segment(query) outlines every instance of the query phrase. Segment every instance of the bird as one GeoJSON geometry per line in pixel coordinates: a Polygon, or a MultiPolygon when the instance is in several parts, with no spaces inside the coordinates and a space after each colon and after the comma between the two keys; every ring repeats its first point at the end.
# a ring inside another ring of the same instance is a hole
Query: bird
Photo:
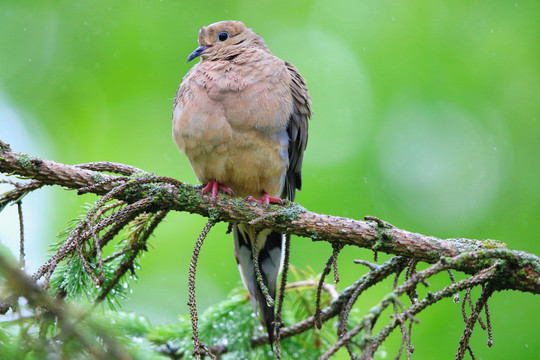
{"type": "MultiPolygon", "coordinates": [[[[308,121],[312,116],[310,96],[305,81],[293,65],[273,55],[262,37],[239,21],[226,20],[203,26],[198,33],[198,46],[187,58],[187,62],[201,58],[183,78],[177,90],[172,109],[173,138],[179,150],[186,155],[198,180],[205,185],[201,192],[210,194],[214,199],[220,191],[267,205],[271,203],[282,203],[283,198],[294,202],[296,191],[301,189],[302,183],[301,170],[308,137],[308,121]]],[[[252,250],[255,245],[263,281],[270,296],[275,299],[278,277],[282,267],[284,235],[270,229],[257,231],[247,223],[232,224],[234,252],[243,283],[249,293],[254,312],[259,314],[267,330],[271,347],[274,342],[275,317],[274,307],[268,305],[255,275],[252,250]]]]}

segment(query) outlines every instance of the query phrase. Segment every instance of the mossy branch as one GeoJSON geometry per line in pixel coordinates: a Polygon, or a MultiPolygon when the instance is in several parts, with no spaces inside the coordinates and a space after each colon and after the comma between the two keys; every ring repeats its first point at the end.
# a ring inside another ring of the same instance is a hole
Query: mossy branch
{"type": "MultiPolygon", "coordinates": [[[[401,328],[402,342],[398,356],[406,349],[407,359],[412,352],[411,327],[416,320],[415,315],[441,299],[452,296],[459,301],[458,291],[466,290],[462,308],[465,329],[455,358],[462,359],[466,351],[473,354],[468,340],[476,322],[488,330],[488,346],[491,342],[491,328],[487,301],[494,290],[515,290],[540,294],[540,260],[536,255],[508,249],[504,243],[495,240],[441,239],[399,229],[376,217],[366,216],[363,221],[313,213],[295,203],[267,206],[223,194],[214,198],[202,194],[200,186],[193,186],[168,177],[161,177],[127,165],[107,162],[68,165],[13,152],[8,145],[0,141],[0,172],[31,180],[23,183],[4,178],[0,181],[12,185],[14,189],[0,195],[0,211],[9,204],[17,204],[19,209],[21,240],[21,265],[24,251],[21,202],[25,195],[46,185],[55,185],[77,190],[79,194],[92,193],[101,196],[65,233],[66,238],[56,245],[56,253],[28,280],[17,282],[24,287],[39,289],[40,295],[50,284],[55,297],[73,299],[83,294],[93,301],[107,300],[112,304],[125,293],[128,271],[134,277],[140,253],[147,250],[146,241],[170,210],[189,212],[208,217],[209,221],[197,243],[190,269],[190,300],[192,325],[193,351],[184,345],[176,347],[168,343],[162,353],[172,358],[178,358],[191,353],[196,356],[238,351],[239,344],[250,345],[243,339],[231,348],[218,343],[207,348],[203,342],[208,330],[199,333],[197,312],[195,306],[195,266],[201,243],[212,224],[222,221],[233,223],[248,223],[259,230],[268,228],[284,233],[332,243],[333,251],[319,280],[315,297],[316,311],[292,325],[277,324],[277,339],[293,336],[303,336],[337,315],[336,341],[317,355],[322,359],[328,359],[343,346],[354,359],[356,350],[360,350],[362,360],[371,358],[380,345],[395,328],[401,328]],[[337,258],[339,251],[346,245],[373,249],[376,258],[378,252],[396,255],[380,266],[363,260],[355,261],[370,268],[367,274],[335,296],[327,308],[321,309],[321,290],[325,288],[324,277],[333,269],[335,282],[339,281],[337,258]],[[367,289],[390,276],[394,276],[393,291],[384,297],[351,328],[349,315],[358,297],[367,289]],[[420,299],[416,287],[438,272],[448,272],[452,283],[434,293],[430,292],[420,299]],[[384,308],[393,308],[392,320],[376,335],[373,330],[384,308]],[[112,239],[120,236],[123,231],[123,239],[113,254],[103,259],[102,250],[112,239]],[[482,285],[482,295],[473,307],[470,289],[482,285]],[[451,270],[472,274],[466,279],[456,282],[451,270]],[[417,271],[417,264],[421,261],[433,264],[425,270],[417,271]],[[479,316],[483,308],[486,314],[486,327],[479,316]],[[467,301],[472,314],[467,318],[464,308],[467,301]],[[43,287],[36,287],[35,281],[44,277],[43,287]],[[405,281],[399,286],[399,275],[405,271],[405,281]],[[407,294],[410,306],[399,300],[407,294]]],[[[16,308],[17,286],[8,284],[13,289],[5,300],[0,299],[0,314],[16,308]]],[[[80,336],[79,342],[96,358],[101,358],[100,349],[80,336]]],[[[48,312],[61,319],[54,307],[53,298],[41,300],[48,312]]],[[[270,340],[267,334],[251,339],[251,347],[256,348],[270,340]]],[[[30,293],[24,295],[39,314],[40,305],[32,300],[30,293]]],[[[281,358],[281,351],[290,351],[277,343],[276,358],[281,358]]],[[[61,329],[65,333],[74,333],[71,329],[61,329]]],[[[286,281],[284,277],[281,288],[285,288],[286,281]]],[[[326,331],[333,327],[325,324],[326,331]]],[[[280,293],[280,305],[284,297],[280,293]]],[[[282,319],[279,312],[276,319],[282,319]]],[[[249,333],[243,330],[236,333],[249,333]]]]}
{"type": "MultiPolygon", "coordinates": [[[[77,165],[69,165],[13,152],[9,145],[0,140],[0,172],[32,179],[44,185],[56,185],[77,190],[82,193],[108,194],[112,189],[120,187],[112,197],[131,204],[144,199],[152,199],[145,211],[173,210],[195,213],[217,221],[248,223],[258,228],[269,228],[284,233],[310,238],[315,241],[325,241],[335,244],[356,246],[434,264],[444,257],[453,257],[467,252],[471,256],[463,256],[450,268],[473,274],[494,264],[497,259],[505,261],[494,284],[495,290],[511,289],[540,295],[540,258],[533,254],[508,249],[504,243],[495,240],[453,239],[443,239],[411,232],[397,228],[386,222],[373,217],[366,217],[364,221],[315,213],[307,210],[298,204],[289,202],[282,206],[274,205],[267,207],[239,198],[221,195],[214,199],[201,194],[200,187],[182,183],[176,180],[148,173],[127,165],[111,163],[96,163],[77,165]],[[122,175],[107,174],[102,171],[114,172],[122,175]]],[[[0,196],[0,205],[13,201],[13,195],[9,192],[0,196]]],[[[37,186],[14,188],[18,198],[22,197],[21,189],[31,191],[40,188],[37,186]]]]}

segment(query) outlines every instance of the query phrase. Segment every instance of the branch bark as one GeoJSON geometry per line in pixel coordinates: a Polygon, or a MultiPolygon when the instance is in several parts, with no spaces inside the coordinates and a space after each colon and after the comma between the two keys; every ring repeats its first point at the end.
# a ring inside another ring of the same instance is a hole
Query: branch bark
{"type": "MultiPolygon", "coordinates": [[[[454,264],[452,268],[466,273],[473,274],[494,264],[497,259],[505,261],[493,286],[495,290],[509,289],[540,294],[540,258],[533,254],[508,249],[504,243],[494,240],[479,240],[458,238],[444,239],[406,231],[374,217],[366,217],[364,221],[310,212],[296,203],[288,203],[283,206],[272,205],[268,207],[242,199],[221,195],[214,200],[200,192],[200,187],[182,183],[176,180],[157,176],[123,164],[103,163],[69,165],[13,152],[9,145],[0,140],[0,172],[33,179],[45,185],[57,185],[99,195],[105,194],[116,186],[132,182],[134,186],[129,186],[115,194],[115,198],[131,203],[150,197],[152,204],[149,211],[167,210],[184,211],[201,215],[216,221],[248,223],[259,228],[270,228],[280,232],[310,238],[314,241],[325,241],[335,244],[356,246],[390,254],[403,256],[430,263],[436,263],[442,258],[450,258],[467,252],[470,256],[460,256],[460,261],[454,264]],[[136,179],[143,177],[155,178],[143,185],[137,184],[136,179]],[[106,174],[101,171],[115,172],[123,175],[106,174]]],[[[8,192],[0,197],[0,206],[9,199],[14,196],[8,192]]],[[[30,192],[38,187],[27,187],[30,192]]]]}

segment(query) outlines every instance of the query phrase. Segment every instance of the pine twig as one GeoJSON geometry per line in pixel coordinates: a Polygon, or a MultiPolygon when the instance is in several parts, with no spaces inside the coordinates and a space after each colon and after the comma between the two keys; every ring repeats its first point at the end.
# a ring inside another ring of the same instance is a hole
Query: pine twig
{"type": "Polygon", "coordinates": [[[287,233],[285,236],[283,266],[279,291],[279,296],[277,300],[277,303],[275,319],[275,331],[276,335],[275,340],[275,351],[276,359],[279,360],[281,359],[281,343],[280,330],[284,325],[282,319],[282,311],[284,299],[286,284],[287,286],[287,278],[289,266],[291,236],[287,233]]]}
{"type": "MultiPolygon", "coordinates": [[[[406,259],[396,256],[381,265],[379,269],[375,271],[371,271],[364,275],[358,280],[350,286],[345,289],[339,294],[338,298],[334,300],[325,308],[321,312],[321,321],[325,322],[342,312],[345,306],[354,294],[359,294],[363,291],[378,283],[396,271],[396,269],[404,264],[406,259]],[[361,289],[360,292],[356,290],[361,289]]],[[[282,339],[290,337],[301,333],[315,326],[315,317],[311,316],[301,321],[282,329],[280,333],[282,339]]],[[[253,338],[251,342],[252,348],[260,345],[269,343],[269,339],[267,334],[253,338]]]]}
{"type": "Polygon", "coordinates": [[[193,353],[196,359],[200,359],[204,354],[208,354],[213,360],[215,357],[209,349],[200,341],[198,329],[198,316],[196,307],[195,288],[195,280],[198,257],[204,240],[215,223],[213,220],[209,219],[198,238],[194,249],[189,269],[189,288],[188,292],[189,296],[188,306],[190,307],[190,312],[192,327],[192,337],[194,345],[194,351],[193,353]]]}
{"type": "Polygon", "coordinates": [[[334,252],[328,259],[326,263],[319,281],[316,294],[316,304],[315,302],[316,309],[314,315],[315,321],[315,325],[317,329],[322,329],[321,310],[321,294],[325,278],[329,274],[331,270],[331,266],[334,258],[334,252]]]}
{"type": "MultiPolygon", "coordinates": [[[[459,291],[483,284],[493,279],[497,274],[497,265],[494,265],[482,271],[477,274],[465,279],[452,284],[434,293],[427,293],[430,295],[417,302],[407,309],[407,312],[413,316],[419,313],[429,306],[439,301],[444,298],[449,297],[459,291]]],[[[377,336],[377,346],[379,346],[398,325],[393,319],[391,322],[383,327],[377,336]]]]}
{"type": "Polygon", "coordinates": [[[483,287],[482,292],[467,322],[462,336],[459,342],[459,346],[456,355],[456,360],[460,360],[464,357],[466,349],[468,349],[473,357],[472,350],[469,346],[469,341],[475,325],[483,308],[492,294],[494,289],[488,285],[483,287]]]}
{"type": "MultiPolygon", "coordinates": [[[[415,288],[417,284],[434,275],[449,268],[452,264],[459,261],[463,256],[467,256],[470,254],[462,254],[450,259],[442,258],[439,262],[412,276],[394,291],[383,298],[379,304],[371,309],[364,317],[357,326],[345,334],[318,359],[323,360],[327,359],[354,337],[362,330],[369,331],[374,325],[382,311],[391,303],[404,293],[409,291],[415,288]]],[[[364,341],[364,349],[363,353],[372,353],[376,350],[376,346],[372,347],[371,337],[367,336],[364,341]]],[[[411,314],[415,314],[409,310],[405,315],[411,314]]],[[[428,298],[433,298],[433,294],[429,294],[428,298]]],[[[380,338],[378,335],[376,344],[378,344],[380,338]]]]}
{"type": "Polygon", "coordinates": [[[332,267],[334,274],[334,283],[338,284],[340,280],[337,261],[339,253],[343,247],[343,245],[341,244],[332,244],[333,250],[333,255],[332,253],[333,258],[332,263],[332,267]]]}
{"type": "Polygon", "coordinates": [[[266,300],[266,302],[269,307],[273,307],[275,302],[272,298],[267,287],[264,283],[262,274],[260,268],[258,249],[258,242],[259,232],[255,232],[255,235],[253,239],[253,243],[251,247],[252,253],[252,259],[257,282],[266,300]]]}
{"type": "Polygon", "coordinates": [[[17,208],[18,212],[20,236],[19,253],[19,265],[21,269],[25,269],[25,250],[24,229],[23,213],[22,208],[22,200],[18,200],[16,204],[17,204],[17,208]]]}
{"type": "Polygon", "coordinates": [[[115,271],[113,279],[107,283],[105,287],[95,301],[99,302],[103,301],[128,270],[132,270],[134,266],[134,262],[140,251],[145,248],[147,240],[168,213],[167,211],[163,210],[155,215],[141,237],[138,239],[137,243],[133,244],[131,254],[120,265],[115,271]]]}

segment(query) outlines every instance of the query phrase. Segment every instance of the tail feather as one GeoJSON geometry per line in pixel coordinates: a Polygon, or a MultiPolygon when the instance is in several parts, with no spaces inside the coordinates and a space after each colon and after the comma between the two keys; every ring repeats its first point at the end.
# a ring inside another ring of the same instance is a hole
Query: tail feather
{"type": "MultiPolygon", "coordinates": [[[[255,312],[260,313],[263,322],[267,330],[269,337],[271,347],[274,342],[274,306],[268,306],[264,295],[256,279],[252,257],[252,251],[253,239],[256,233],[254,229],[244,224],[238,224],[233,226],[235,255],[243,282],[250,294],[250,298],[255,312]]],[[[269,230],[264,230],[258,234],[257,243],[258,259],[263,280],[263,282],[268,289],[270,296],[275,300],[279,272],[281,271],[282,261],[283,242],[284,238],[283,234],[269,230]]]]}

